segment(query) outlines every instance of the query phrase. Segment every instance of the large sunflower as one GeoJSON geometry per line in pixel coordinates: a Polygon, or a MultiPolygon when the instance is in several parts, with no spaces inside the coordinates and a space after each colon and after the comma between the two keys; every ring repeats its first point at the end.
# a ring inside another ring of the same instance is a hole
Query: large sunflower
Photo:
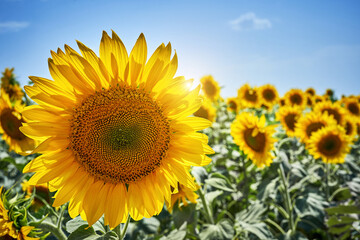
{"type": "Polygon", "coordinates": [[[0,134],[2,134],[2,137],[9,146],[9,150],[12,150],[20,154],[26,154],[30,152],[35,146],[35,141],[25,136],[19,129],[26,120],[22,117],[21,112],[24,107],[20,101],[15,101],[14,106],[10,101],[9,96],[3,91],[1,91],[0,102],[0,134]]]}
{"type": "Polygon", "coordinates": [[[285,101],[287,106],[296,106],[302,108],[300,109],[304,109],[305,108],[307,104],[307,100],[306,95],[301,89],[291,89],[291,90],[287,92],[284,96],[285,101]]]}
{"type": "Polygon", "coordinates": [[[207,98],[212,101],[215,101],[219,99],[220,95],[220,88],[218,84],[211,75],[207,75],[209,76],[205,76],[200,79],[201,85],[201,89],[206,98],[207,98]]]}
{"type": "Polygon", "coordinates": [[[305,115],[299,118],[298,122],[297,120],[295,131],[295,135],[300,138],[303,143],[307,143],[312,134],[322,128],[327,126],[336,125],[337,123],[332,116],[330,116],[326,113],[314,112],[310,112],[305,115]]]}
{"type": "Polygon", "coordinates": [[[52,59],[49,59],[49,68],[54,81],[36,77],[29,77],[35,85],[25,87],[27,93],[38,105],[28,107],[23,114],[31,120],[21,128],[23,133],[42,142],[33,152],[43,153],[24,168],[24,172],[36,172],[30,180],[28,184],[38,184],[49,182],[51,187],[57,189],[53,206],[59,206],[69,201],[69,213],[72,218],[80,214],[91,226],[104,214],[104,222],[112,228],[125,221],[129,213],[134,220],[152,216],[161,212],[165,200],[171,201],[171,187],[178,189],[178,183],[194,188],[194,181],[187,169],[191,166],[205,166],[212,160],[204,154],[214,153],[207,143],[207,136],[196,131],[209,127],[211,122],[205,119],[189,116],[201,106],[201,99],[199,95],[200,86],[190,91],[188,86],[190,82],[181,77],[173,78],[177,68],[177,55],[171,58],[171,45],[161,44],[147,62],[147,45],[142,33],[129,55],[120,38],[113,32],[111,39],[104,31],[100,46],[100,58],[82,43],[78,42],[82,56],[65,44],[65,51],[52,52],[52,59]]]}
{"type": "Polygon", "coordinates": [[[323,128],[312,134],[311,138],[309,140],[309,153],[313,155],[315,159],[321,158],[325,163],[343,163],[346,155],[350,150],[350,138],[346,134],[344,128],[337,125],[334,125],[323,128]]]}
{"type": "Polygon", "coordinates": [[[260,102],[260,98],[256,87],[250,87],[250,85],[249,84],[245,84],[239,89],[238,90],[238,97],[243,107],[254,108],[260,107],[261,103],[260,102]]]}
{"type": "Polygon", "coordinates": [[[274,131],[275,126],[265,126],[266,123],[265,116],[262,116],[259,120],[259,118],[247,112],[239,114],[231,125],[231,134],[234,139],[234,141],[240,148],[253,162],[258,167],[269,166],[272,162],[273,157],[270,152],[273,148],[275,140],[272,136],[274,134],[275,130],[274,131]]]}
{"type": "Polygon", "coordinates": [[[327,112],[330,115],[332,115],[339,125],[343,125],[344,119],[346,115],[346,110],[342,107],[341,106],[339,102],[335,102],[333,103],[330,101],[325,101],[321,102],[315,104],[313,111],[315,112],[319,112],[323,113],[327,112]]]}
{"type": "Polygon", "coordinates": [[[260,87],[259,86],[258,93],[260,98],[261,104],[262,104],[271,109],[274,105],[278,102],[279,98],[277,90],[274,85],[268,84],[267,84],[260,87]]]}
{"type": "Polygon", "coordinates": [[[276,114],[276,118],[281,124],[285,130],[288,136],[292,137],[295,136],[295,130],[296,124],[299,119],[302,115],[302,111],[299,107],[295,106],[285,106],[280,108],[278,112],[276,114]]]}

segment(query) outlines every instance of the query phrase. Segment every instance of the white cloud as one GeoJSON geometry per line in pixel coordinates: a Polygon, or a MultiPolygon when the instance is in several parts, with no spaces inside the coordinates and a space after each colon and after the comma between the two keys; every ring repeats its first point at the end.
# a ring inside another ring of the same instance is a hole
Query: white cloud
{"type": "Polygon", "coordinates": [[[251,30],[255,29],[256,30],[260,30],[270,28],[272,27],[271,21],[265,18],[258,18],[253,12],[249,12],[242,15],[236,19],[229,22],[229,23],[234,30],[239,30],[237,31],[244,30],[251,30]]]}
{"type": "Polygon", "coordinates": [[[5,22],[0,22],[0,33],[12,31],[16,31],[15,32],[23,29],[29,26],[29,23],[27,22],[9,21],[5,22]]]}

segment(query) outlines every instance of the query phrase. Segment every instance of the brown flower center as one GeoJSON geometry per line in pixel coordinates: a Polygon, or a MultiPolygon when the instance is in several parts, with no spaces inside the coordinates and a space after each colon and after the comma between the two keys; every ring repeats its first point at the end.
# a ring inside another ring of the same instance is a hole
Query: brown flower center
{"type": "Polygon", "coordinates": [[[295,125],[297,121],[297,114],[291,113],[290,113],[284,117],[285,122],[288,128],[292,131],[296,130],[295,129],[295,125]]]}
{"type": "Polygon", "coordinates": [[[244,138],[246,143],[250,148],[256,152],[263,152],[265,148],[266,138],[265,134],[260,132],[258,132],[254,137],[253,134],[254,128],[250,129],[246,129],[244,132],[244,138]]]}
{"type": "Polygon", "coordinates": [[[74,109],[73,118],[71,121],[70,147],[74,152],[77,160],[86,170],[91,175],[106,182],[117,183],[128,183],[140,180],[157,169],[166,155],[169,146],[170,138],[170,129],[168,120],[163,114],[161,109],[151,98],[148,94],[138,89],[132,89],[128,87],[113,87],[108,90],[104,90],[88,97],[78,106],[74,109]]]}
{"type": "Polygon", "coordinates": [[[306,133],[309,139],[311,137],[312,133],[317,131],[326,125],[322,124],[324,123],[318,122],[314,122],[310,124],[306,127],[306,133]]]}
{"type": "Polygon", "coordinates": [[[296,105],[302,105],[303,101],[303,99],[301,95],[296,93],[297,94],[294,94],[290,96],[290,100],[291,104],[296,105]]]}
{"type": "Polygon", "coordinates": [[[359,106],[357,103],[350,103],[347,105],[347,109],[353,114],[356,115],[360,115],[360,111],[359,106]]]}
{"type": "Polygon", "coordinates": [[[22,122],[24,121],[18,119],[13,113],[13,110],[12,110],[8,108],[3,110],[0,116],[1,126],[5,133],[12,138],[18,140],[22,140],[26,138],[26,137],[18,128],[22,126],[22,122]]]}
{"type": "Polygon", "coordinates": [[[328,134],[330,135],[325,136],[320,140],[318,144],[318,148],[319,152],[328,157],[336,156],[339,152],[341,148],[342,144],[342,142],[338,135],[328,134]]]}
{"type": "Polygon", "coordinates": [[[273,90],[269,89],[265,89],[263,92],[263,95],[264,99],[270,102],[274,100],[275,98],[275,94],[273,90]]]}
{"type": "Polygon", "coordinates": [[[324,108],[322,111],[322,113],[328,112],[328,114],[334,117],[334,118],[337,122],[339,125],[341,122],[341,116],[337,110],[330,108],[324,108]]]}
{"type": "Polygon", "coordinates": [[[257,95],[256,91],[252,90],[254,89],[250,89],[245,92],[245,96],[244,96],[247,101],[251,102],[256,103],[257,99],[257,95]]]}

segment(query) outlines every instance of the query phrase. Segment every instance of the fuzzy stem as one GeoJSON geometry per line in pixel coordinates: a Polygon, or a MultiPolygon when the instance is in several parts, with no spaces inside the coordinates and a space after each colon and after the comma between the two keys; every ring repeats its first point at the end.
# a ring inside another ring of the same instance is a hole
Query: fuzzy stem
{"type": "Polygon", "coordinates": [[[330,177],[329,171],[330,171],[329,167],[329,163],[325,163],[325,167],[326,183],[326,200],[329,201],[330,194],[329,183],[329,175],[330,177]]]}
{"type": "Polygon", "coordinates": [[[248,199],[248,192],[249,190],[247,184],[248,182],[247,181],[246,166],[245,159],[242,155],[241,159],[242,159],[243,170],[242,168],[244,176],[244,191],[246,195],[245,196],[245,200],[246,210],[248,213],[248,204],[249,206],[248,199]]]}
{"type": "Polygon", "coordinates": [[[283,185],[284,185],[285,197],[285,204],[286,210],[289,216],[289,220],[288,218],[290,228],[293,233],[294,230],[294,226],[292,212],[292,207],[291,200],[288,188],[288,183],[287,183],[283,167],[281,163],[280,164],[280,173],[283,185]]]}
{"type": "Polygon", "coordinates": [[[125,238],[128,227],[130,220],[131,219],[130,214],[129,214],[127,218],[127,220],[124,226],[124,228],[123,228],[119,237],[119,240],[123,240],[125,238]]]}
{"type": "Polygon", "coordinates": [[[43,222],[36,226],[37,228],[41,228],[42,230],[50,232],[59,240],[66,240],[67,238],[63,231],[53,224],[48,222],[43,222]]]}
{"type": "Polygon", "coordinates": [[[201,188],[197,191],[201,199],[202,203],[203,204],[206,215],[206,216],[208,220],[211,224],[214,224],[213,216],[212,215],[209,207],[206,200],[203,192],[201,188]]]}

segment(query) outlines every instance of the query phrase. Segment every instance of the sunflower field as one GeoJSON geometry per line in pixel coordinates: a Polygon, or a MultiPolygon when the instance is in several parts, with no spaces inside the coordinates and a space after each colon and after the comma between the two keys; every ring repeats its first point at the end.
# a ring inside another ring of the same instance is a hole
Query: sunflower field
{"type": "Polygon", "coordinates": [[[245,83],[239,83],[237,96],[224,99],[218,82],[210,75],[202,77],[199,85],[176,74],[178,63],[177,55],[172,53],[171,45],[161,44],[149,58],[145,38],[142,33],[129,53],[115,32],[110,36],[104,31],[100,44],[99,55],[78,41],[79,52],[66,45],[64,50],[52,51],[48,63],[52,79],[30,76],[29,86],[21,87],[16,78],[14,67],[3,70],[1,78],[0,121],[0,239],[34,240],[39,239],[115,239],[203,240],[230,239],[360,239],[360,95],[337,98],[333,90],[329,89],[324,93],[317,93],[315,89],[291,89],[281,97],[274,85],[255,86],[245,83]]]}

